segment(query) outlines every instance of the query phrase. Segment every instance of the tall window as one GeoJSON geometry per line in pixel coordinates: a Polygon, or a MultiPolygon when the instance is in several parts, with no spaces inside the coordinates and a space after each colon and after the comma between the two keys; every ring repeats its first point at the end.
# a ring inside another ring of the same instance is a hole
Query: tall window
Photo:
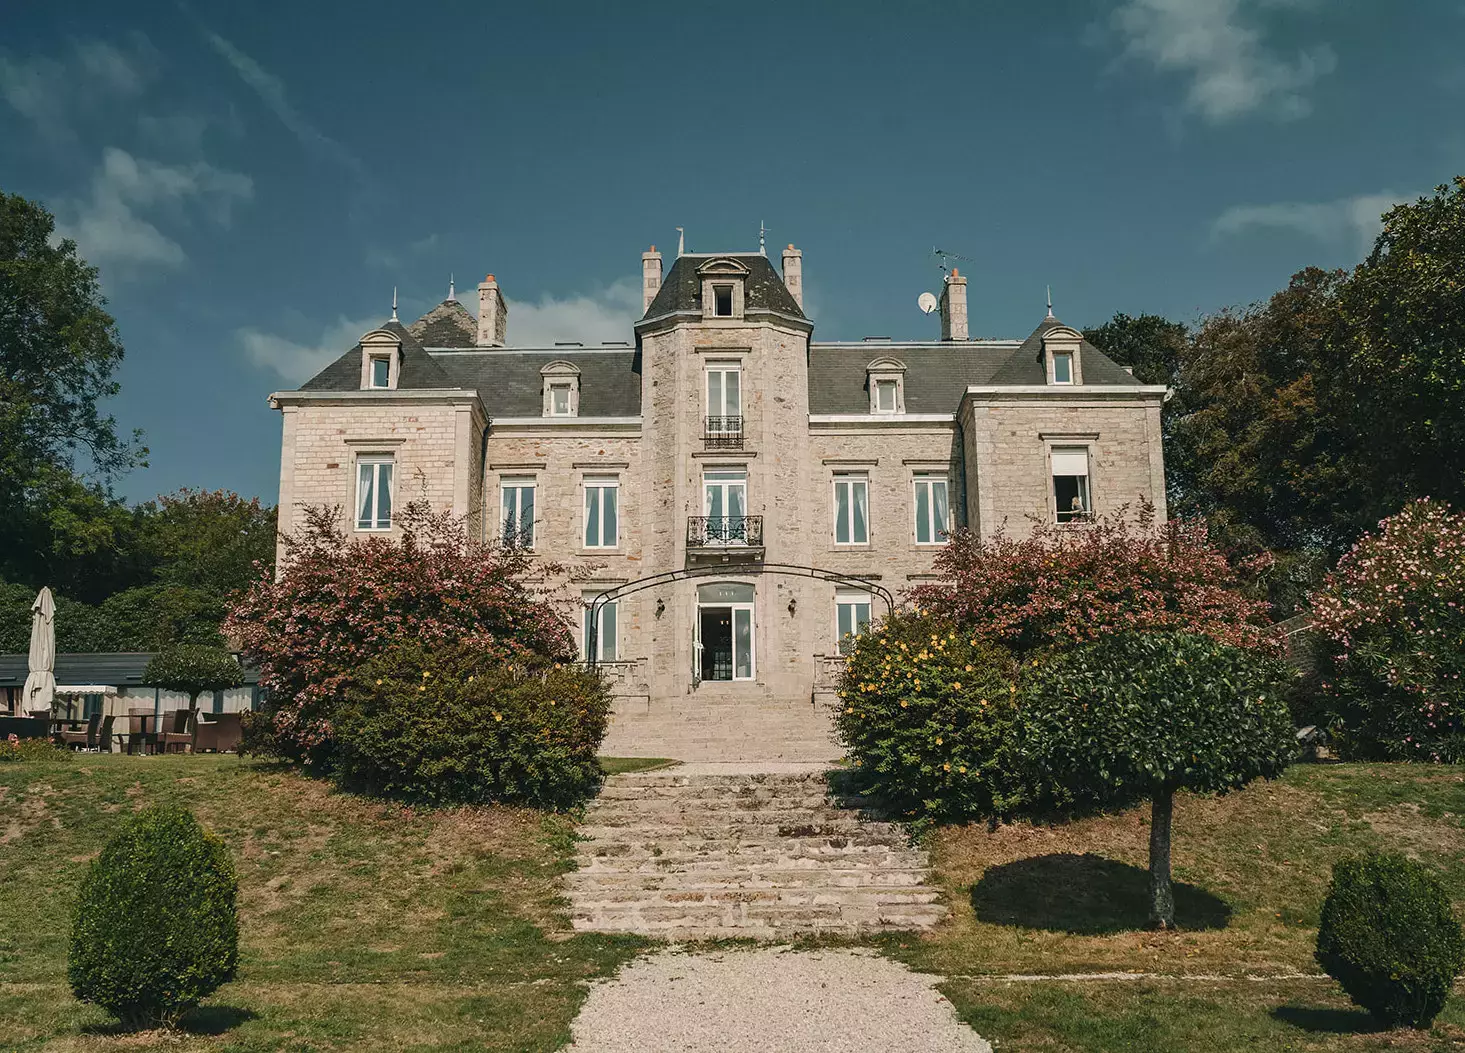
{"type": "Polygon", "coordinates": [[[706,537],[710,544],[742,545],[747,543],[747,473],[745,469],[709,469],[704,472],[704,513],[707,518],[706,537]]]}
{"type": "Polygon", "coordinates": [[[357,460],[356,530],[386,530],[392,527],[392,508],[394,459],[391,454],[381,455],[363,455],[357,460]]]}
{"type": "Polygon", "coordinates": [[[897,380],[877,380],[876,385],[876,394],[875,407],[877,412],[884,413],[895,413],[897,409],[897,380]]]}
{"type": "Polygon", "coordinates": [[[1055,353],[1053,357],[1054,384],[1073,384],[1073,357],[1071,353],[1055,353]]]}
{"type": "Polygon", "coordinates": [[[1051,452],[1056,518],[1058,523],[1085,521],[1091,517],[1092,511],[1089,477],[1089,455],[1086,447],[1054,447],[1051,452]]]}
{"type": "Polygon", "coordinates": [[[618,478],[595,478],[587,477],[584,482],[584,545],[588,548],[612,548],[618,545],[618,478]]]}
{"type": "Polygon", "coordinates": [[[706,372],[707,396],[707,434],[713,437],[739,435],[742,429],[741,406],[741,371],[735,365],[711,366],[706,372]]]}
{"type": "MultiPolygon", "coordinates": [[[[618,653],[618,614],[616,601],[610,601],[600,607],[598,613],[599,625],[596,634],[595,648],[597,661],[616,661],[618,653]]],[[[581,658],[590,657],[591,617],[593,601],[599,593],[592,591],[583,592],[584,611],[582,622],[581,658]]]]}
{"type": "Polygon", "coordinates": [[[854,640],[868,626],[871,616],[871,596],[867,593],[853,589],[839,588],[836,593],[836,639],[838,654],[847,655],[853,650],[854,640]]]}
{"type": "Polygon", "coordinates": [[[714,314],[718,317],[733,317],[733,287],[729,285],[714,285],[713,289],[715,300],[714,314]]]}
{"type": "Polygon", "coordinates": [[[501,481],[501,521],[502,525],[501,540],[505,546],[529,550],[534,549],[535,535],[535,482],[532,478],[506,479],[501,481]]]}
{"type": "Polygon", "coordinates": [[[571,416],[571,383],[555,383],[550,385],[550,415],[555,416],[571,416]]]}
{"type": "Polygon", "coordinates": [[[863,545],[869,543],[868,516],[868,477],[863,474],[836,474],[834,478],[834,533],[835,543],[841,545],[863,545]]]}
{"type": "Polygon", "coordinates": [[[390,359],[383,357],[371,357],[370,362],[370,387],[376,389],[387,389],[390,385],[390,359]]]}
{"type": "Polygon", "coordinates": [[[948,497],[948,482],[945,475],[917,474],[914,480],[914,519],[915,539],[918,544],[945,544],[950,527],[948,497]]]}

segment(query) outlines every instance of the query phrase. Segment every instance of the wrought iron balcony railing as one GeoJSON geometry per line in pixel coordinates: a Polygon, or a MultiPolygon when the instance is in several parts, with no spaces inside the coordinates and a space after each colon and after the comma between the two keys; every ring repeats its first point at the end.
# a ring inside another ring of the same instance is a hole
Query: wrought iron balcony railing
{"type": "Polygon", "coordinates": [[[689,517],[687,531],[687,544],[689,548],[735,547],[763,547],[763,516],[701,516],[689,517]]]}
{"type": "Polygon", "coordinates": [[[743,416],[710,416],[705,418],[704,437],[704,446],[708,448],[741,448],[743,444],[743,416]]]}

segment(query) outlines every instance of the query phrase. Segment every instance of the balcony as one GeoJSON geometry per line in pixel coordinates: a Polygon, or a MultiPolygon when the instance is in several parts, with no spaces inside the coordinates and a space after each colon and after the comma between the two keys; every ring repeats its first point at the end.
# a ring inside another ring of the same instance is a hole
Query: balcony
{"type": "Polygon", "coordinates": [[[704,431],[704,448],[713,449],[741,449],[743,445],[743,416],[710,416],[705,418],[704,431]]]}
{"type": "Polygon", "coordinates": [[[688,565],[695,565],[761,562],[764,557],[763,516],[698,516],[688,518],[686,543],[688,565]]]}

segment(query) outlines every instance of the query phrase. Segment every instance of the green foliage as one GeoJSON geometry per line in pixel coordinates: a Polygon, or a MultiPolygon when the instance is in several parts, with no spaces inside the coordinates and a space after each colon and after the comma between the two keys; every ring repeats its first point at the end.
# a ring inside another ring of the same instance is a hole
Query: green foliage
{"type": "Polygon", "coordinates": [[[407,642],[389,647],[351,678],[335,724],[337,780],[346,788],[371,795],[431,804],[505,802],[557,808],[578,804],[597,791],[602,777],[596,754],[608,725],[610,695],[598,677],[579,666],[530,658],[513,664],[473,643],[428,646],[407,642]]]}
{"type": "Polygon", "coordinates": [[[1120,365],[1131,367],[1137,382],[1145,384],[1170,384],[1174,381],[1189,340],[1188,327],[1156,315],[1144,314],[1134,317],[1120,312],[1103,325],[1085,329],[1082,335],[1092,344],[1120,365]]]}
{"type": "Polygon", "coordinates": [[[130,1026],[173,1026],[185,1012],[234,976],[238,959],[237,878],[227,849],[220,839],[203,829],[190,812],[178,806],[155,806],[142,811],[125,824],[103,850],[82,883],[72,929],[68,967],[69,981],[77,998],[100,1006],[130,1026]]]}
{"type": "Polygon", "coordinates": [[[5,740],[0,740],[0,763],[41,762],[67,762],[73,757],[71,751],[57,748],[46,738],[20,739],[12,734],[5,740]]]}
{"type": "Polygon", "coordinates": [[[276,543],[276,509],[255,499],[246,500],[233,492],[184,489],[143,506],[139,543],[141,558],[155,566],[155,579],[168,586],[196,591],[220,600],[247,587],[261,571],[274,563],[276,543]]]}
{"type": "Polygon", "coordinates": [[[1288,672],[1275,660],[1191,632],[1121,633],[1033,664],[1020,687],[1018,720],[1023,761],[1034,800],[1062,807],[1093,805],[1122,806],[1182,788],[1205,792],[1222,792],[1241,787],[1256,777],[1277,777],[1296,754],[1293,727],[1285,697],[1288,672]]]}
{"type": "Polygon", "coordinates": [[[169,690],[189,693],[191,707],[201,692],[223,690],[237,686],[242,682],[242,672],[236,659],[228,652],[220,648],[201,645],[184,644],[175,646],[155,655],[149,662],[143,674],[143,684],[169,690]]]}
{"type": "Polygon", "coordinates": [[[1445,1005],[1456,978],[1465,966],[1465,940],[1445,889],[1424,865],[1397,853],[1371,853],[1337,862],[1318,926],[1316,960],[1341,985],[1353,1001],[1390,1026],[1428,1027],[1445,1005]]]}
{"type": "Polygon", "coordinates": [[[949,621],[917,612],[896,612],[881,625],[858,636],[840,681],[836,724],[840,739],[869,790],[900,814],[916,822],[945,821],[1008,813],[1019,803],[1010,742],[1015,713],[1012,657],[1000,648],[972,639],[949,621]]]}

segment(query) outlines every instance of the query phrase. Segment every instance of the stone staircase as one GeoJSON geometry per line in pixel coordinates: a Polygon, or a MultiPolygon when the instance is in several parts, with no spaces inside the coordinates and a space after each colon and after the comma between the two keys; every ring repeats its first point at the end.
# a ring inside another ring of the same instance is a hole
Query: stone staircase
{"type": "Polygon", "coordinates": [[[574,929],[645,934],[676,940],[730,938],[778,939],[809,934],[851,935],[932,927],[947,915],[938,892],[928,883],[928,860],[898,825],[859,817],[860,799],[830,797],[824,765],[762,765],[775,771],[740,770],[734,765],[695,764],[676,769],[611,776],[587,811],[577,851],[579,869],[565,878],[574,929]]]}

